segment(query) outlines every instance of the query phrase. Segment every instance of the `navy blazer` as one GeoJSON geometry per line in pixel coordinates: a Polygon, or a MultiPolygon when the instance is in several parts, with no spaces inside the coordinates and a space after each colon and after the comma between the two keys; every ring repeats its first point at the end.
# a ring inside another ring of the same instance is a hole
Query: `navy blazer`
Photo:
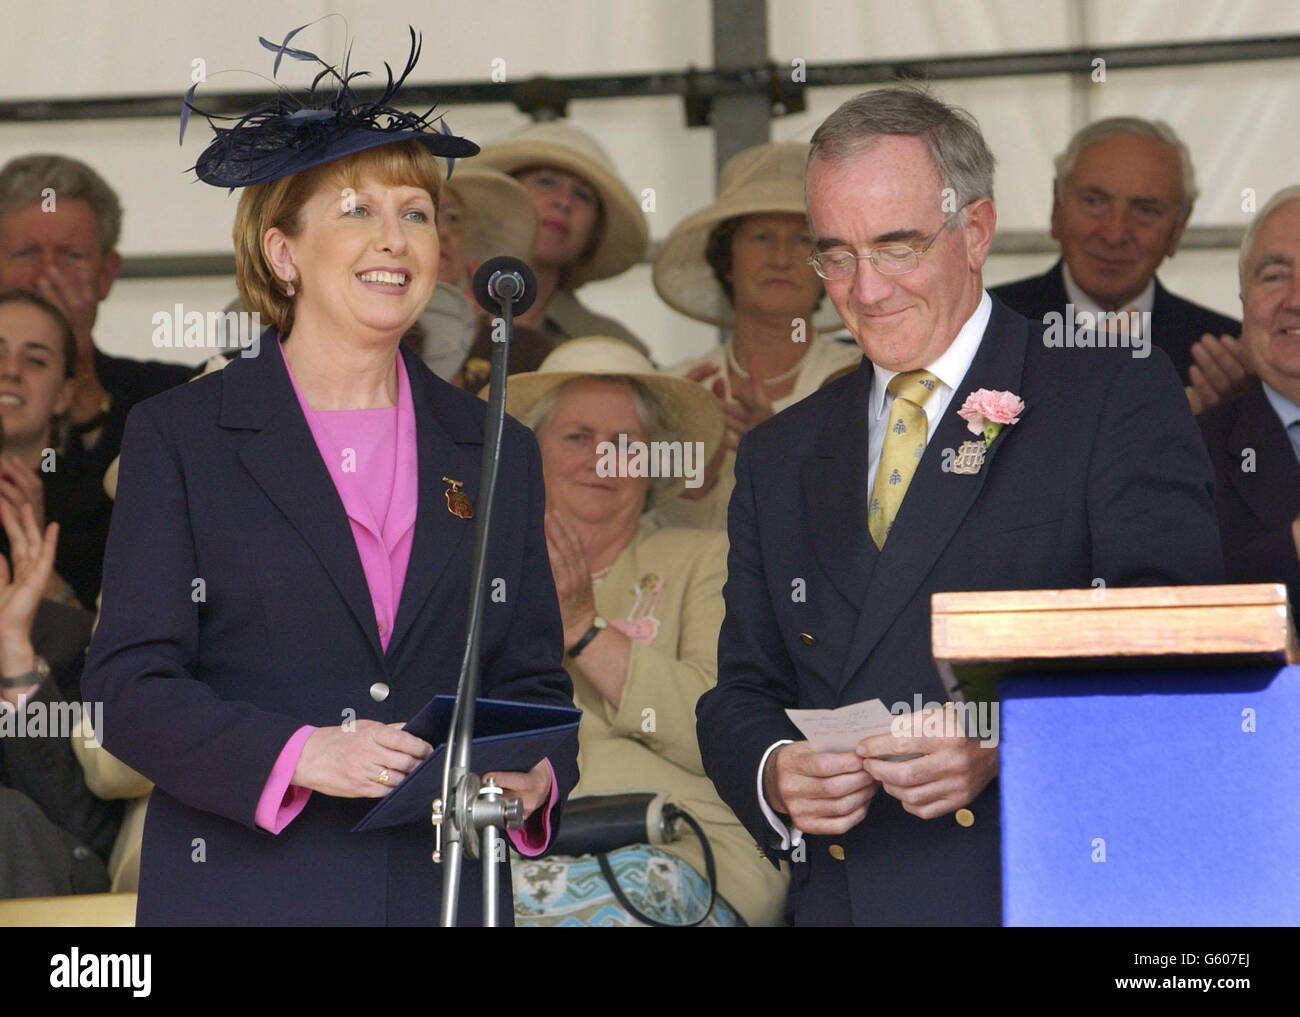
{"type": "MultiPolygon", "coordinates": [[[[759,762],[773,742],[803,737],[784,714],[786,708],[832,708],[878,697],[888,706],[947,699],[931,655],[931,595],[940,591],[1089,587],[1099,577],[1109,586],[1218,582],[1222,577],[1209,462],[1178,380],[1163,353],[1136,360],[1120,349],[1050,349],[1042,341],[1043,330],[994,300],[992,316],[974,359],[929,442],[882,551],[867,532],[868,400],[873,372],[869,362],[753,429],[741,441],[729,514],[730,549],[717,687],[700,698],[696,714],[704,767],[725,800],[773,861],[779,840],[760,810],[756,785],[759,762]],[[1012,391],[1027,404],[1019,423],[1002,428],[976,476],[945,471],[949,451],[974,438],[957,412],[970,392],[980,388],[1012,391]]],[[[803,859],[793,858],[788,916],[795,924],[996,925],[1001,919],[998,788],[996,779],[969,805],[976,822],[965,829],[950,816],[917,819],[881,789],[862,822],[842,836],[808,836],[803,859]]]]}
{"type": "MultiPolygon", "coordinates": [[[[446,507],[444,476],[459,480],[476,508],[486,404],[438,379],[403,348],[416,419],[419,479],[418,509],[409,564],[387,652],[381,648],[371,599],[347,516],[291,386],[275,333],[268,329],[256,358],[236,358],[222,371],[147,400],[134,409],[127,426],[106,561],[102,614],[87,663],[86,693],[104,702],[104,747],[155,782],[145,828],[137,918],[141,924],[418,924],[438,921],[441,868],[431,862],[432,828],[427,822],[358,835],[348,831],[376,801],[312,794],[301,814],[276,836],[254,826],[254,809],[277,757],[300,725],[332,726],[352,719],[407,721],[434,693],[454,693],[463,651],[475,521],[459,518],[446,507]]],[[[562,666],[562,629],[543,530],[544,487],[537,444],[527,429],[507,418],[487,575],[504,582],[505,599],[486,604],[482,642],[482,696],[572,706],[571,682],[562,666]]],[[[478,923],[481,873],[467,862],[461,898],[462,923],[478,923]]],[[[551,759],[562,798],[577,781],[576,738],[551,759]]],[[[507,867],[499,919],[512,921],[507,867]]]]}
{"type": "MultiPolygon", "coordinates": [[[[1184,384],[1190,384],[1189,370],[1193,362],[1191,348],[1204,334],[1240,336],[1241,322],[1170,293],[1156,277],[1151,321],[1152,343],[1167,354],[1184,384]]],[[[1062,260],[1043,275],[1007,283],[992,289],[991,293],[1011,308],[1032,321],[1041,322],[1048,312],[1064,313],[1068,300],[1062,273],[1062,260]]]]}
{"type": "Polygon", "coordinates": [[[1209,409],[1198,418],[1216,473],[1216,500],[1227,579],[1236,582],[1285,582],[1294,612],[1300,604],[1300,565],[1291,528],[1293,520],[1300,514],[1300,468],[1293,445],[1257,377],[1243,396],[1209,409]]]}

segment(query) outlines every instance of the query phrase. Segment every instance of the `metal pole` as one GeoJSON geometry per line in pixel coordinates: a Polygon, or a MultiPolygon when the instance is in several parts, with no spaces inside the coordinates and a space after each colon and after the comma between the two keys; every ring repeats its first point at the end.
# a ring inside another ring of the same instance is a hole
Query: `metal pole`
{"type": "MultiPolygon", "coordinates": [[[[504,846],[496,826],[490,822],[480,828],[480,859],[482,867],[482,883],[484,916],[483,923],[485,927],[497,927],[498,877],[497,854],[504,846]]],[[[499,802],[501,790],[493,780],[487,780],[479,791],[480,801],[486,802],[490,806],[496,806],[499,802]]]]}
{"type": "Polygon", "coordinates": [[[479,683],[482,616],[486,592],[486,561],[496,481],[499,470],[503,423],[509,339],[512,330],[513,302],[506,300],[502,309],[505,341],[494,343],[491,373],[491,386],[479,490],[471,592],[467,621],[467,639],[451,727],[454,736],[444,763],[443,796],[446,811],[438,829],[447,846],[443,875],[442,927],[455,926],[465,840],[473,834],[473,808],[479,780],[469,771],[474,722],[475,702],[479,683]]]}
{"type": "MultiPolygon", "coordinates": [[[[934,81],[1088,72],[1095,57],[1104,57],[1108,71],[1296,58],[1300,55],[1300,35],[1276,35],[1189,42],[1129,45],[1100,44],[1085,48],[1021,51],[942,57],[905,57],[872,61],[806,65],[806,83],[809,88],[880,84],[906,77],[934,81]]],[[[770,83],[766,42],[757,59],[739,68],[689,71],[667,70],[625,75],[557,77],[551,80],[570,100],[684,95],[692,81],[699,94],[716,96],[760,92],[766,95],[770,83]]],[[[170,93],[0,101],[0,124],[74,120],[132,119],[153,117],[174,118],[179,114],[179,90],[170,93]]],[[[490,83],[479,81],[406,86],[403,97],[410,108],[455,107],[474,103],[515,103],[518,83],[490,83]]],[[[727,46],[753,29],[748,0],[715,0],[715,41],[727,46]],[[750,21],[723,22],[719,29],[716,11],[719,7],[739,7],[750,21]]],[[[202,95],[204,108],[214,114],[241,114],[265,99],[265,91],[217,92],[202,95]]],[[[360,100],[378,98],[382,89],[356,88],[360,100]]],[[[780,73],[789,74],[788,63],[780,73]]]]}
{"type": "MultiPolygon", "coordinates": [[[[769,58],[766,0],[712,0],[714,66],[722,72],[765,67],[769,58]]],[[[715,167],[718,172],[728,159],[739,151],[770,140],[771,102],[762,81],[755,77],[754,91],[749,94],[718,94],[713,99],[713,127],[715,142],[715,167]]]]}

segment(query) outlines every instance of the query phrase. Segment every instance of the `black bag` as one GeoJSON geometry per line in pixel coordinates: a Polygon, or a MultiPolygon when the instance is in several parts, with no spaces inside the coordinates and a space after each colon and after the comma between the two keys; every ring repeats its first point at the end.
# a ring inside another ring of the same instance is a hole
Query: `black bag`
{"type": "Polygon", "coordinates": [[[664,793],[629,792],[586,796],[567,799],[560,826],[545,854],[573,856],[588,854],[594,855],[617,901],[633,916],[647,925],[664,928],[698,926],[712,913],[717,897],[716,867],[710,843],[695,818],[668,802],[664,793]],[[708,907],[698,920],[680,925],[662,923],[641,913],[625,896],[607,859],[608,852],[636,844],[664,844],[680,839],[682,822],[690,826],[700,840],[704,856],[710,895],[708,907]]]}

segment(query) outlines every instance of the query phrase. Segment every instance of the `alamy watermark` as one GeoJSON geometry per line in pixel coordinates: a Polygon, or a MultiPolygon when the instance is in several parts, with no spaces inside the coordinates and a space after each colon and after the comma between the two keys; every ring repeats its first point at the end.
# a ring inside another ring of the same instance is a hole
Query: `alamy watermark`
{"type": "Polygon", "coordinates": [[[620,434],[617,444],[610,441],[599,442],[596,447],[599,458],[596,465],[597,475],[603,478],[614,477],[685,477],[685,487],[696,489],[703,484],[705,465],[704,442],[659,441],[645,442],[637,440],[629,442],[626,434],[620,434]]]}
{"type": "Polygon", "coordinates": [[[960,734],[979,741],[982,747],[993,748],[999,744],[999,703],[982,701],[953,703],[923,702],[921,694],[916,693],[912,703],[900,701],[893,704],[889,710],[894,716],[890,733],[896,737],[955,737],[960,734]]]}
{"type": "Polygon", "coordinates": [[[29,702],[27,695],[19,696],[17,708],[10,705],[0,708],[0,738],[72,738],[79,730],[85,734],[83,744],[88,748],[95,748],[101,745],[95,732],[102,732],[103,703],[99,702],[90,703],[37,700],[29,702]],[[84,718],[87,727],[81,727],[84,718]]]}
{"type": "Polygon", "coordinates": [[[260,352],[261,321],[259,312],[229,311],[210,311],[206,313],[195,310],[185,311],[183,305],[178,303],[173,310],[156,311],[151,320],[154,327],[152,344],[159,349],[184,348],[220,350],[240,350],[241,357],[257,357],[260,352]]]}
{"type": "Polygon", "coordinates": [[[50,958],[51,969],[49,983],[52,988],[115,988],[130,989],[134,998],[148,997],[151,992],[151,953],[114,954],[83,953],[74,945],[67,954],[57,953],[50,958]]]}
{"type": "Polygon", "coordinates": [[[1072,303],[1067,303],[1065,313],[1053,311],[1044,315],[1043,322],[1047,327],[1042,339],[1047,348],[1117,348],[1130,349],[1134,359],[1144,359],[1151,354],[1151,313],[1147,311],[1104,311],[1096,313],[1076,310],[1072,303]]]}

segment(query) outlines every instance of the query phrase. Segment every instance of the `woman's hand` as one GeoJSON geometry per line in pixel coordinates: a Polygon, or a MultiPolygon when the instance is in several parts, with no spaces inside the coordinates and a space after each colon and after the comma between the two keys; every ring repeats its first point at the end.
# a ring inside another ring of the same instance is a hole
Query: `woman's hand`
{"type": "Polygon", "coordinates": [[[14,457],[5,456],[0,458],[0,500],[8,504],[14,509],[16,514],[20,512],[24,504],[31,504],[38,530],[44,530],[45,524],[44,487],[36,470],[14,457]]]}
{"type": "Polygon", "coordinates": [[[726,400],[726,387],[718,366],[710,363],[701,363],[688,370],[683,377],[688,380],[704,384],[712,377],[713,381],[706,385],[721,402],[726,400]]]}
{"type": "Polygon", "coordinates": [[[590,570],[586,554],[578,537],[557,513],[548,513],[545,517],[545,530],[549,555],[562,618],[565,648],[571,647],[583,636],[592,623],[596,613],[590,570]]]}
{"type": "Polygon", "coordinates": [[[318,728],[307,739],[292,778],[292,784],[335,797],[352,798],[378,798],[386,796],[433,749],[427,742],[403,730],[400,722],[385,724],[370,720],[356,720],[345,726],[318,728]]]}
{"type": "MultiPolygon", "coordinates": [[[[13,578],[4,557],[0,555],[0,675],[13,677],[30,672],[34,665],[34,652],[30,638],[31,627],[44,588],[52,575],[58,535],[58,524],[50,524],[42,538],[31,504],[24,504],[20,520],[10,503],[0,498],[0,518],[9,537],[13,564],[13,578]]],[[[17,707],[20,697],[32,692],[32,686],[0,689],[5,701],[17,707]]]]}
{"type": "MultiPolygon", "coordinates": [[[[717,366],[710,364],[700,364],[688,371],[683,377],[709,387],[722,408],[726,423],[722,449],[719,454],[724,450],[736,451],[742,435],[774,414],[773,406],[764,389],[761,378],[753,374],[746,378],[732,375],[730,379],[731,399],[727,398],[726,385],[717,366]]],[[[697,489],[692,495],[697,498],[702,496],[697,489]]],[[[711,488],[714,484],[706,483],[705,488],[711,488]]]]}
{"type": "Polygon", "coordinates": [[[483,780],[492,779],[503,789],[503,798],[518,797],[522,802],[525,820],[549,801],[551,789],[551,774],[547,761],[543,759],[528,772],[493,772],[484,774],[483,780]]]}
{"type": "Polygon", "coordinates": [[[724,446],[734,452],[738,447],[741,436],[773,415],[774,410],[771,402],[764,391],[761,379],[752,374],[748,379],[732,379],[732,402],[724,402],[722,406],[726,420],[726,430],[724,436],[724,446]]]}

